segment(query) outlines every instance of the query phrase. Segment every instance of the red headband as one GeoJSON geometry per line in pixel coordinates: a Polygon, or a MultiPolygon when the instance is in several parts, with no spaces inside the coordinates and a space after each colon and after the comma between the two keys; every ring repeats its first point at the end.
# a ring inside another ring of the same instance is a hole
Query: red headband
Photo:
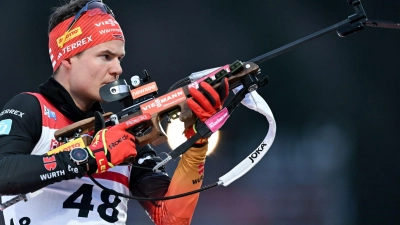
{"type": "Polygon", "coordinates": [[[109,14],[105,13],[98,9],[93,9],[86,12],[78,19],[70,30],[66,33],[67,29],[74,17],[67,19],[56,26],[49,34],[49,53],[53,68],[53,71],[56,71],[62,60],[69,58],[89,48],[102,43],[113,40],[118,40],[125,41],[122,30],[117,21],[109,14]]]}

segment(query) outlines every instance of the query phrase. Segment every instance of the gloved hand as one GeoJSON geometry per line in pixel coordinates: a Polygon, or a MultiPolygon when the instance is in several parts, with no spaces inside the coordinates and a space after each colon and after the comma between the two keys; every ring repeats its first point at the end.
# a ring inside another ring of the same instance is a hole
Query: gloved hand
{"type": "Polygon", "coordinates": [[[187,104],[196,116],[203,122],[209,118],[213,115],[218,111],[222,109],[223,103],[227,97],[229,93],[229,84],[227,78],[223,78],[218,89],[218,92],[214,90],[214,88],[209,84],[205,82],[201,82],[199,85],[199,89],[192,88],[188,89],[191,95],[193,97],[187,100],[187,104]]]}
{"type": "Polygon", "coordinates": [[[104,119],[101,114],[96,112],[95,117],[96,125],[102,124],[103,128],[98,131],[95,135],[90,145],[85,148],[89,154],[89,158],[95,159],[97,165],[97,169],[93,164],[93,160],[89,160],[89,171],[97,173],[102,173],[106,171],[110,168],[122,163],[126,159],[129,157],[135,157],[137,153],[136,148],[135,141],[135,137],[131,134],[126,131],[128,129],[143,122],[150,120],[151,118],[150,114],[145,114],[129,119],[129,120],[113,126],[110,128],[104,128],[104,119]]]}
{"type": "MultiPolygon", "coordinates": [[[[223,104],[227,97],[229,93],[229,84],[227,78],[223,78],[217,91],[209,84],[205,82],[201,82],[199,85],[199,89],[191,88],[190,87],[189,91],[192,97],[187,100],[187,105],[198,118],[202,123],[208,119],[220,110],[222,109],[223,104]]],[[[189,138],[196,133],[196,122],[194,125],[188,128],[184,132],[186,137],[189,138]]],[[[197,142],[207,142],[207,138],[202,138],[197,142]]]]}

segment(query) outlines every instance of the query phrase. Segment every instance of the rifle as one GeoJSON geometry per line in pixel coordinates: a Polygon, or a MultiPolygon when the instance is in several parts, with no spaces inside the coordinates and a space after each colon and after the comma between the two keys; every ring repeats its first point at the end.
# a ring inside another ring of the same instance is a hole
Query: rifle
{"type": "MultiPolygon", "coordinates": [[[[140,147],[147,144],[158,145],[168,140],[167,137],[160,124],[163,119],[176,119],[179,117],[182,122],[185,122],[185,126],[190,126],[195,122],[195,118],[192,112],[187,106],[186,101],[190,97],[189,88],[195,88],[199,82],[204,81],[212,85],[214,89],[219,88],[221,78],[228,77],[230,91],[243,83],[242,80],[246,77],[251,77],[255,78],[261,71],[256,63],[235,61],[234,63],[215,70],[198,81],[176,89],[172,90],[166,94],[156,98],[158,88],[156,82],[152,82],[150,77],[146,71],[146,76],[142,78],[135,76],[131,79],[132,84],[136,86],[132,90],[125,80],[118,80],[104,86],[100,90],[100,94],[105,102],[121,101],[127,107],[117,114],[107,113],[103,115],[106,120],[106,126],[111,126],[125,121],[148,112],[151,116],[151,120],[145,123],[139,124],[127,131],[136,137],[136,142],[140,147]]],[[[69,142],[74,139],[94,130],[94,117],[92,117],[75,123],[56,131],[55,136],[58,141],[65,142],[69,142]]]]}
{"type": "MultiPolygon", "coordinates": [[[[204,81],[212,84],[215,89],[218,88],[220,79],[227,77],[231,89],[243,84],[246,79],[254,79],[253,85],[258,87],[252,90],[265,86],[268,82],[266,77],[260,83],[255,75],[260,74],[260,69],[257,64],[272,58],[310,41],[332,32],[336,31],[339,37],[344,37],[357,32],[363,30],[364,26],[397,29],[400,29],[400,24],[388,21],[368,20],[368,19],[360,0],[347,0],[348,4],[353,7],[356,13],[350,16],[345,20],[286,45],[265,54],[261,55],[246,62],[237,61],[214,71],[198,80],[198,75],[183,79],[177,82],[170,88],[168,93],[160,97],[156,98],[157,90],[156,82],[150,82],[151,78],[145,70],[145,77],[140,79],[137,75],[131,78],[131,83],[134,88],[130,89],[125,80],[116,81],[107,85],[102,87],[100,91],[101,96],[105,102],[113,102],[118,100],[123,103],[126,108],[117,114],[107,113],[104,117],[110,118],[107,122],[107,126],[122,122],[145,113],[150,113],[152,117],[151,122],[146,124],[141,124],[129,130],[136,137],[138,146],[147,144],[158,145],[168,140],[159,122],[165,119],[169,120],[178,118],[185,123],[185,127],[194,123],[194,116],[186,104],[186,99],[190,97],[188,89],[198,86],[199,81],[204,81]],[[193,82],[185,86],[175,89],[175,88],[187,82],[193,82]]],[[[77,137],[94,129],[94,118],[90,118],[71,125],[59,130],[55,133],[55,137],[61,142],[65,142],[77,137]]]]}

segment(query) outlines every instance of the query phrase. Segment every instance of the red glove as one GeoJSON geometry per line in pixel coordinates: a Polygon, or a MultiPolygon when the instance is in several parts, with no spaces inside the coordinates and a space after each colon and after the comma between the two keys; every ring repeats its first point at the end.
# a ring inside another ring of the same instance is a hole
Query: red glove
{"type": "Polygon", "coordinates": [[[135,137],[131,134],[126,131],[128,129],[143,122],[147,121],[151,119],[151,114],[143,114],[111,127],[112,128],[104,128],[97,132],[93,139],[91,144],[85,148],[89,151],[89,155],[95,159],[97,164],[97,171],[94,173],[102,173],[106,171],[110,168],[122,163],[126,158],[131,157],[135,157],[137,153],[136,148],[135,141],[135,137]]]}
{"type": "MultiPolygon", "coordinates": [[[[192,97],[187,100],[187,105],[198,118],[203,122],[208,119],[220,110],[222,109],[223,104],[227,97],[229,93],[229,84],[227,78],[223,78],[218,89],[218,92],[209,84],[205,82],[201,82],[199,85],[199,89],[191,88],[190,87],[189,91],[192,97]]],[[[195,124],[184,131],[186,137],[189,138],[196,133],[195,124]]],[[[198,144],[207,142],[207,138],[203,138],[196,142],[198,144]]]]}
{"type": "Polygon", "coordinates": [[[203,122],[205,121],[217,112],[222,109],[223,103],[227,97],[229,93],[229,84],[227,78],[223,78],[218,89],[218,92],[209,84],[205,82],[201,82],[199,85],[199,89],[192,88],[188,89],[191,95],[193,97],[187,100],[187,104],[196,116],[203,122]]]}

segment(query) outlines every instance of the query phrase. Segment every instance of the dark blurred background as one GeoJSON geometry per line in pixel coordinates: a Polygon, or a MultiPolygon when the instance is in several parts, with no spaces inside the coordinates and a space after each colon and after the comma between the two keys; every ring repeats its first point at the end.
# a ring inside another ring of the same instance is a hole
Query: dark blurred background
{"type": "MultiPolygon", "coordinates": [[[[277,135],[274,143],[264,159],[244,176],[227,187],[220,187],[202,193],[193,220],[192,225],[238,224],[271,225],[355,225],[400,224],[400,190],[398,161],[400,154],[398,141],[400,121],[398,117],[400,113],[399,95],[400,69],[400,30],[367,27],[362,31],[344,38],[332,33],[260,64],[263,76],[269,76],[269,85],[258,91],[265,99],[273,111],[277,124],[277,135]]],[[[231,63],[237,60],[245,61],[344,20],[355,12],[345,0],[327,1],[314,0],[246,1],[209,0],[195,1],[110,1],[105,1],[113,10],[125,33],[127,55],[122,63],[124,72],[121,78],[129,80],[130,76],[143,74],[143,69],[147,69],[160,88],[160,95],[165,93],[172,84],[194,72],[231,63]]],[[[0,19],[2,23],[1,48],[0,103],[1,107],[15,94],[25,91],[33,91],[52,74],[48,51],[47,22],[52,7],[59,6],[65,0],[18,1],[2,0],[0,19]]],[[[214,183],[260,144],[268,129],[268,123],[264,117],[242,106],[237,109],[220,132],[221,140],[215,153],[207,159],[204,184],[214,183]]],[[[400,0],[362,0],[363,5],[369,19],[400,22],[400,0]]],[[[128,224],[152,224],[145,213],[135,201],[130,201],[128,224]]],[[[113,103],[104,106],[107,111],[121,111],[122,105],[113,103]]],[[[164,144],[155,148],[160,152],[170,150],[164,144]]],[[[175,162],[168,165],[171,176],[175,162]]]]}

